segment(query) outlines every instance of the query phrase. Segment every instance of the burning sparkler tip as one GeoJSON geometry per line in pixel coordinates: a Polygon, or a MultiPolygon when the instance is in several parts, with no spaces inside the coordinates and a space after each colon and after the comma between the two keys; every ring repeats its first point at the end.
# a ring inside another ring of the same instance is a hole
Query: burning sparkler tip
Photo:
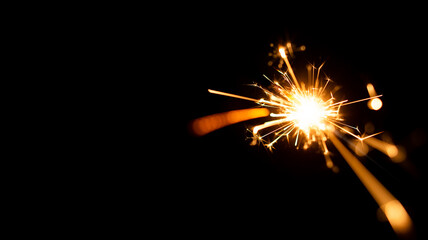
{"type": "Polygon", "coordinates": [[[284,47],[280,47],[279,50],[279,52],[282,58],[287,58],[285,51],[285,48],[284,47]]]}
{"type": "Polygon", "coordinates": [[[237,110],[216,114],[197,119],[192,122],[193,132],[197,135],[201,136],[220,128],[239,122],[262,117],[275,118],[247,130],[252,133],[250,146],[261,144],[272,152],[275,143],[284,138],[298,149],[308,150],[312,144],[317,144],[325,158],[326,166],[334,172],[338,172],[339,168],[335,166],[331,158],[326,142],[330,140],[352,169],[378,204],[396,233],[408,233],[412,227],[410,218],[403,206],[361,163],[343,144],[339,139],[342,133],[356,138],[351,144],[357,156],[366,156],[370,150],[369,146],[377,149],[396,162],[404,161],[406,155],[404,149],[391,143],[384,142],[373,137],[383,132],[371,134],[375,131],[364,131],[363,135],[358,128],[343,123],[344,119],[340,115],[341,108],[351,104],[366,101],[369,108],[376,111],[382,108],[383,104],[372,83],[366,85],[370,97],[352,101],[345,100],[337,101],[332,94],[338,90],[337,86],[333,88],[329,83],[333,81],[326,75],[322,78],[320,72],[325,63],[324,61],[318,68],[311,64],[307,64],[308,82],[298,81],[287,56],[293,57],[293,51],[304,51],[307,47],[293,48],[292,43],[288,42],[284,46],[280,46],[277,52],[270,56],[281,57],[277,72],[282,76],[279,80],[262,75],[272,84],[269,89],[256,84],[252,84],[264,91],[266,97],[257,99],[219,91],[208,89],[210,93],[250,101],[260,106],[256,108],[237,110]],[[286,69],[281,68],[285,62],[286,69]]]}

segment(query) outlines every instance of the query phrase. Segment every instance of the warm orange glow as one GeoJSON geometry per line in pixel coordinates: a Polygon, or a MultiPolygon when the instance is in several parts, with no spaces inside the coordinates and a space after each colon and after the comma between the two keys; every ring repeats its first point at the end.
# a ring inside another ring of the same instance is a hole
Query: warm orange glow
{"type": "Polygon", "coordinates": [[[381,206],[381,208],[383,211],[386,217],[390,223],[395,232],[399,234],[406,234],[410,232],[412,228],[412,222],[410,217],[403,206],[402,205],[398,200],[393,200],[381,206]]]}
{"type": "Polygon", "coordinates": [[[394,162],[399,163],[405,161],[407,156],[405,148],[401,146],[398,146],[397,149],[398,150],[397,154],[393,157],[391,157],[391,160],[394,162]]]}
{"type": "Polygon", "coordinates": [[[382,101],[378,98],[375,98],[371,99],[368,103],[368,107],[373,110],[379,110],[382,106],[383,105],[382,101]]]}
{"type": "Polygon", "coordinates": [[[294,73],[293,68],[292,68],[287,56],[285,52],[285,48],[284,47],[280,47],[279,50],[281,56],[285,62],[287,66],[287,69],[290,74],[295,86],[298,88],[300,88],[300,86],[294,73]]]}
{"type": "Polygon", "coordinates": [[[390,201],[395,199],[391,193],[378,181],[350,151],[338,140],[334,133],[329,134],[331,141],[337,149],[347,162],[348,164],[359,178],[376,201],[380,206],[390,201]]]}
{"type": "MultiPolygon", "coordinates": [[[[251,145],[260,143],[269,149],[280,139],[286,139],[298,148],[309,149],[311,144],[317,144],[324,155],[327,167],[334,172],[339,171],[330,157],[331,153],[327,148],[327,141],[330,140],[379,206],[395,232],[399,234],[411,235],[413,226],[410,217],[402,205],[385,187],[357,158],[338,138],[335,134],[347,134],[356,138],[355,144],[348,142],[358,156],[366,156],[369,151],[369,146],[374,148],[389,156],[393,162],[400,162],[405,160],[406,154],[402,147],[376,139],[375,136],[382,132],[374,133],[374,128],[371,123],[366,124],[366,130],[364,134],[357,128],[344,123],[340,113],[342,107],[359,102],[368,101],[368,107],[373,110],[380,110],[383,104],[372,83],[366,84],[369,97],[352,101],[335,99],[334,94],[338,88],[333,88],[328,84],[333,81],[326,76],[324,82],[320,77],[320,71],[324,63],[317,67],[311,64],[307,66],[308,77],[307,81],[298,81],[289,60],[295,50],[289,41],[285,46],[280,46],[277,53],[269,55],[276,58],[280,57],[277,70],[281,75],[280,79],[276,78],[272,80],[263,75],[272,85],[268,88],[256,84],[252,84],[263,91],[265,97],[257,99],[209,89],[209,93],[250,101],[258,104],[261,108],[244,109],[215,114],[194,120],[191,124],[191,129],[195,135],[201,136],[228,125],[256,118],[269,116],[270,119],[252,128],[253,138],[251,145]],[[286,69],[282,69],[285,62],[286,69]]],[[[305,50],[304,45],[299,50],[305,50]]],[[[274,63],[270,62],[269,67],[274,63]]]]}
{"type": "Polygon", "coordinates": [[[377,94],[374,87],[371,83],[368,83],[367,85],[367,89],[370,96],[372,97],[377,95],[377,94]]]}
{"type": "Polygon", "coordinates": [[[220,113],[215,114],[199,118],[195,120],[191,123],[191,129],[194,134],[198,136],[202,136],[220,128],[236,123],[252,119],[261,117],[265,117],[269,115],[269,110],[265,108],[253,108],[249,109],[233,110],[228,112],[220,113]]]}
{"type": "Polygon", "coordinates": [[[369,138],[364,140],[365,143],[376,149],[380,151],[386,155],[391,158],[392,161],[397,162],[401,162],[405,160],[406,154],[404,149],[400,147],[400,148],[396,146],[393,144],[385,142],[376,138],[369,138]]]}
{"type": "Polygon", "coordinates": [[[385,214],[393,229],[397,234],[409,234],[412,230],[412,222],[408,214],[404,208],[401,204],[365,167],[337,138],[334,133],[330,133],[330,138],[332,142],[354,172],[378,204],[385,214]]]}
{"type": "Polygon", "coordinates": [[[282,58],[286,58],[285,48],[284,47],[280,47],[279,50],[279,52],[282,58]]]}
{"type": "Polygon", "coordinates": [[[208,88],[208,92],[213,93],[211,94],[215,94],[231,97],[245,100],[257,102],[260,100],[255,99],[242,96],[234,94],[227,93],[215,90],[209,89],[208,88]]]}
{"type": "Polygon", "coordinates": [[[296,121],[296,125],[300,128],[308,131],[308,128],[313,127],[321,128],[325,128],[323,122],[323,118],[325,118],[325,108],[320,101],[314,98],[305,98],[296,106],[296,110],[293,117],[296,121]]]}
{"type": "Polygon", "coordinates": [[[393,146],[390,146],[386,147],[386,152],[389,157],[392,158],[396,157],[398,154],[398,149],[397,147],[392,145],[393,146]]]}
{"type": "MultiPolygon", "coordinates": [[[[277,119],[267,121],[262,124],[256,126],[252,128],[253,136],[252,145],[261,142],[270,149],[279,139],[286,137],[289,141],[289,137],[294,138],[294,145],[307,150],[312,143],[317,143],[325,154],[329,153],[325,142],[329,139],[325,133],[328,128],[338,129],[352,136],[361,141],[376,135],[380,133],[365,136],[361,136],[358,129],[343,123],[339,113],[340,108],[344,106],[364,101],[375,100],[382,95],[371,95],[370,97],[351,101],[346,100],[338,101],[337,102],[332,92],[328,93],[328,86],[331,80],[327,77],[323,86],[320,77],[320,71],[324,63],[317,67],[310,65],[308,69],[308,78],[307,85],[303,82],[299,83],[289,62],[288,55],[292,56],[294,47],[290,42],[285,45],[278,48],[279,55],[283,61],[280,61],[279,68],[284,62],[287,66],[286,71],[278,70],[282,77],[282,82],[279,80],[271,80],[266,75],[262,75],[273,84],[271,89],[266,89],[260,86],[255,85],[263,90],[267,98],[256,99],[229,93],[208,89],[209,93],[231,97],[254,102],[264,107],[269,107],[272,111],[270,114],[266,112],[256,116],[246,116],[230,121],[226,121],[224,115],[218,115],[216,114],[195,120],[192,125],[193,131],[196,135],[203,135],[220,128],[241,121],[264,116],[269,116],[277,119]],[[273,140],[269,142],[263,139],[268,136],[274,136],[273,140]]],[[[371,93],[375,92],[371,84],[367,86],[371,93]]],[[[304,46],[297,50],[305,50],[304,46]]]]}
{"type": "MultiPolygon", "coordinates": [[[[284,61],[287,67],[286,71],[278,71],[282,76],[282,83],[279,79],[273,81],[264,75],[264,77],[273,84],[272,89],[266,89],[260,86],[255,85],[261,88],[268,98],[256,99],[210,89],[208,91],[211,93],[240,99],[254,102],[264,107],[271,107],[272,112],[268,115],[276,119],[267,121],[252,128],[253,138],[251,145],[261,142],[267,148],[272,149],[273,145],[280,139],[285,137],[289,140],[291,136],[295,146],[299,148],[308,149],[311,144],[315,143],[319,145],[324,154],[328,154],[326,142],[329,139],[325,133],[328,128],[338,129],[352,136],[361,141],[380,133],[362,137],[359,132],[358,128],[342,123],[343,119],[340,116],[339,111],[341,107],[359,102],[372,100],[382,95],[377,95],[353,101],[344,100],[337,101],[328,87],[331,81],[328,77],[323,85],[320,76],[320,71],[324,63],[317,68],[311,64],[308,69],[308,78],[307,85],[303,82],[299,83],[289,62],[288,55],[292,56],[293,50],[293,46],[290,42],[285,45],[278,48],[279,54],[282,60],[279,65],[280,67],[284,61]],[[269,142],[263,139],[268,136],[273,136],[273,140],[269,142]]],[[[200,120],[196,120],[193,125],[195,135],[202,135],[228,125],[232,123],[225,121],[217,115],[207,116],[204,121],[200,120]]],[[[238,121],[243,121],[248,119],[243,118],[238,121]]],[[[330,161],[326,161],[328,166],[330,161]]]]}
{"type": "Polygon", "coordinates": [[[355,153],[359,156],[366,156],[369,150],[368,146],[363,141],[357,140],[355,142],[355,153]]]}
{"type": "Polygon", "coordinates": [[[378,97],[375,89],[373,85],[374,84],[368,83],[366,86],[369,94],[372,99],[367,103],[369,108],[369,109],[374,110],[378,110],[382,107],[383,103],[382,102],[378,97]]]}

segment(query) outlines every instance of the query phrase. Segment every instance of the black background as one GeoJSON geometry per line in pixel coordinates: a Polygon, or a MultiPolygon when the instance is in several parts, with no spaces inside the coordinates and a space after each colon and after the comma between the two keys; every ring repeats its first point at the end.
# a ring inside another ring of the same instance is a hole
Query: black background
{"type": "MultiPolygon", "coordinates": [[[[307,46],[305,52],[296,54],[296,59],[318,64],[326,61],[324,71],[341,89],[337,95],[344,99],[358,99],[368,97],[365,86],[369,82],[373,83],[384,104],[380,111],[370,111],[363,102],[342,110],[346,123],[362,128],[369,121],[374,123],[377,131],[384,131],[391,135],[395,143],[406,147],[408,156],[405,164],[393,164],[387,157],[376,151],[371,151],[368,158],[359,158],[406,208],[414,221],[417,237],[425,236],[426,190],[425,180],[428,171],[424,151],[427,145],[425,94],[427,51],[423,20],[419,15],[400,8],[371,10],[365,9],[351,11],[347,8],[306,12],[304,6],[272,6],[247,13],[245,9],[224,10],[206,8],[175,15],[160,30],[162,40],[159,47],[164,49],[158,63],[162,68],[156,73],[160,78],[158,88],[161,99],[169,99],[170,104],[160,106],[162,142],[158,153],[162,161],[161,174],[157,177],[163,184],[159,191],[159,213],[162,225],[174,234],[196,237],[217,236],[247,237],[256,235],[266,239],[273,235],[287,239],[297,235],[302,238],[327,237],[342,239],[356,238],[393,239],[397,238],[389,224],[377,218],[378,206],[337,151],[330,145],[333,160],[340,170],[337,174],[326,168],[323,156],[315,150],[297,150],[285,141],[279,141],[272,153],[261,146],[249,146],[247,129],[263,120],[254,120],[226,127],[202,137],[193,137],[187,127],[193,119],[215,113],[256,106],[251,102],[209,94],[207,88],[258,98],[258,92],[245,84],[265,81],[262,75],[274,76],[274,71],[267,65],[271,42],[276,45],[290,41],[294,44],[307,46]]],[[[298,72],[305,69],[294,69],[298,72]]]]}
{"type": "MultiPolygon", "coordinates": [[[[398,6],[381,5],[375,10],[372,5],[291,5],[287,3],[262,6],[258,3],[235,6],[205,3],[201,5],[164,2],[162,6],[112,6],[78,7],[87,12],[87,18],[81,12],[72,10],[70,16],[59,10],[54,12],[66,20],[36,11],[44,20],[22,19],[27,28],[16,27],[19,49],[26,54],[17,53],[15,57],[31,63],[32,68],[23,67],[15,72],[28,72],[30,82],[44,91],[29,90],[37,97],[25,102],[44,110],[23,119],[35,129],[33,149],[24,148],[30,162],[27,176],[21,180],[21,167],[11,180],[25,181],[24,186],[35,186],[35,194],[23,197],[19,208],[27,214],[25,206],[40,212],[32,223],[41,223],[57,231],[70,226],[74,233],[83,226],[97,234],[118,231],[123,238],[123,234],[163,235],[167,238],[222,238],[297,239],[329,238],[344,239],[397,239],[389,224],[378,220],[378,206],[340,155],[329,145],[340,172],[334,173],[326,167],[324,157],[314,149],[306,151],[296,149],[285,141],[279,141],[272,153],[262,147],[249,145],[247,129],[261,122],[254,120],[226,127],[202,137],[191,136],[188,126],[193,119],[215,113],[256,106],[251,102],[209,94],[207,88],[258,98],[260,93],[247,85],[256,82],[266,84],[263,74],[273,78],[275,71],[267,65],[270,45],[288,42],[306,46],[306,52],[296,54],[293,62],[309,62],[318,65],[326,61],[323,71],[342,87],[337,98],[354,100],[367,97],[366,84],[371,81],[382,96],[384,107],[376,112],[368,110],[364,102],[342,109],[346,122],[361,128],[369,121],[374,123],[377,131],[387,131],[396,143],[406,147],[408,155],[406,164],[395,164],[376,150],[361,160],[406,208],[414,221],[418,238],[426,237],[426,176],[428,170],[424,151],[427,147],[426,110],[427,38],[423,6],[413,6],[400,2],[398,6]],[[46,216],[62,227],[58,228],[39,220],[46,216]],[[46,149],[39,161],[34,161],[34,154],[46,149]],[[53,79],[52,84],[41,84],[45,78],[53,79]],[[51,208],[58,217],[46,213],[51,208]],[[41,73],[40,80],[36,80],[34,73],[41,73]],[[64,217],[73,222],[60,221],[64,217]],[[47,136],[46,129],[53,129],[47,136]]],[[[16,191],[27,193],[20,185],[16,191]]],[[[17,212],[16,217],[29,220],[17,212]]]]}

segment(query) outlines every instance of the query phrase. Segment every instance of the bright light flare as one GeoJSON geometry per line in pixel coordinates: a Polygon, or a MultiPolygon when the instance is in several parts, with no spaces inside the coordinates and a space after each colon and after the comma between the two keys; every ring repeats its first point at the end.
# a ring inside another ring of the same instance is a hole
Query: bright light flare
{"type": "Polygon", "coordinates": [[[303,130],[303,131],[308,132],[310,128],[325,129],[324,119],[328,116],[325,110],[326,106],[322,100],[311,97],[306,97],[301,100],[296,107],[294,112],[290,113],[290,119],[295,121],[296,126],[303,130]]]}
{"type": "Polygon", "coordinates": [[[262,90],[267,97],[256,99],[209,89],[210,93],[254,102],[259,104],[261,108],[237,110],[208,116],[197,119],[192,123],[193,132],[197,135],[203,135],[220,128],[235,123],[256,118],[270,116],[269,120],[252,128],[253,137],[252,146],[259,142],[269,149],[280,139],[286,138],[289,142],[293,141],[298,149],[301,145],[305,150],[313,143],[317,144],[325,157],[327,167],[337,172],[337,167],[333,164],[326,142],[330,140],[378,204],[396,233],[407,235],[412,231],[412,222],[404,207],[339,140],[335,135],[347,134],[355,138],[358,143],[354,147],[357,155],[364,156],[369,152],[368,146],[375,148],[387,155],[395,162],[405,161],[405,152],[400,148],[392,144],[373,138],[377,133],[369,135],[360,132],[359,128],[345,124],[340,114],[340,109],[345,106],[364,101],[368,101],[368,107],[373,110],[379,110],[383,104],[371,83],[367,84],[367,90],[370,97],[352,101],[345,100],[337,101],[333,95],[334,90],[329,90],[328,84],[332,81],[327,77],[324,85],[320,79],[320,71],[324,63],[318,68],[312,65],[308,65],[308,82],[298,81],[291,66],[287,55],[293,53],[292,45],[288,42],[285,47],[277,49],[282,60],[277,71],[281,74],[281,79],[272,80],[265,76],[272,84],[268,89],[255,84],[254,85],[262,90]],[[279,70],[284,62],[287,67],[286,71],[279,70]],[[272,136],[271,141],[266,140],[272,136]]]}
{"type": "Polygon", "coordinates": [[[375,111],[379,110],[382,106],[383,105],[382,101],[378,98],[373,98],[375,99],[371,99],[368,103],[368,107],[372,110],[376,110],[375,111]]]}
{"type": "Polygon", "coordinates": [[[285,51],[285,47],[280,47],[279,50],[280,55],[282,58],[286,58],[287,57],[285,51]]]}
{"type": "MultiPolygon", "coordinates": [[[[273,84],[269,89],[254,84],[254,86],[260,88],[265,94],[267,98],[256,99],[210,89],[208,91],[211,93],[240,99],[254,102],[268,109],[269,115],[272,119],[252,128],[253,138],[252,146],[259,142],[270,149],[281,138],[286,137],[287,139],[294,138],[294,145],[299,148],[301,145],[305,150],[313,143],[318,144],[325,156],[329,152],[326,145],[327,138],[325,133],[330,129],[338,129],[354,137],[360,141],[375,135],[366,136],[362,136],[357,128],[345,124],[340,116],[340,107],[359,102],[372,100],[382,95],[376,95],[366,98],[353,101],[343,100],[337,102],[329,88],[329,84],[331,81],[328,77],[323,84],[320,78],[320,70],[324,64],[317,68],[311,65],[313,71],[309,71],[307,84],[298,81],[294,73],[287,55],[292,52],[292,45],[288,44],[278,49],[280,57],[285,63],[287,67],[287,72],[278,71],[281,75],[282,79],[272,80],[264,75],[264,77],[273,84]],[[273,137],[271,141],[265,139],[273,137]]],[[[209,128],[209,131],[203,131],[202,135],[219,128],[217,125],[215,128],[209,128]]]]}
{"type": "Polygon", "coordinates": [[[376,97],[377,94],[375,89],[373,85],[374,84],[368,83],[366,87],[367,87],[367,90],[370,96],[370,97],[374,97],[373,99],[369,100],[367,104],[369,108],[369,109],[377,111],[378,110],[382,107],[383,103],[382,102],[379,98],[376,97]]]}

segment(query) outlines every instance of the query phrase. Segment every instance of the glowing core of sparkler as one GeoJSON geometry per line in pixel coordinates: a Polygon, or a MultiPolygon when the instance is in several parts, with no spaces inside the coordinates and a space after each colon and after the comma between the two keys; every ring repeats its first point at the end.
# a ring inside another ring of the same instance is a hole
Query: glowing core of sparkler
{"type": "Polygon", "coordinates": [[[296,107],[295,111],[290,114],[290,118],[295,122],[296,126],[303,130],[303,131],[308,132],[310,128],[325,129],[325,125],[322,119],[326,118],[326,114],[324,110],[325,108],[322,100],[318,99],[314,97],[304,97],[296,107]]]}
{"type": "Polygon", "coordinates": [[[300,140],[305,150],[313,142],[317,143],[323,151],[327,167],[335,169],[325,142],[329,139],[339,152],[378,204],[396,233],[406,235],[411,234],[413,226],[411,219],[403,206],[345,146],[337,137],[342,132],[357,138],[356,153],[360,156],[367,155],[368,149],[366,143],[386,154],[395,162],[405,161],[405,151],[392,144],[384,142],[372,137],[381,133],[377,133],[367,136],[361,135],[357,127],[353,127],[343,123],[343,119],[339,115],[339,111],[342,106],[364,101],[368,101],[368,107],[373,110],[379,110],[382,106],[382,102],[370,82],[367,87],[370,97],[353,101],[344,100],[337,102],[330,91],[331,98],[325,101],[323,99],[327,99],[326,88],[331,79],[327,79],[323,88],[319,79],[321,65],[315,75],[315,67],[309,67],[308,84],[297,80],[286,53],[292,55],[292,46],[289,42],[286,47],[281,47],[277,50],[288,68],[286,72],[278,71],[283,76],[283,82],[273,81],[266,77],[273,85],[270,89],[265,88],[255,85],[263,90],[269,99],[256,99],[209,89],[210,93],[254,102],[262,106],[259,108],[233,110],[225,113],[215,114],[197,119],[192,122],[192,128],[195,135],[201,136],[228,125],[247,120],[269,116],[276,119],[267,121],[252,128],[252,132],[254,136],[252,146],[258,142],[267,143],[263,138],[269,135],[274,135],[274,140],[263,145],[271,149],[274,143],[285,136],[288,141],[290,136],[295,138],[294,145],[298,146],[301,131],[306,135],[306,140],[300,140]],[[259,131],[265,131],[261,135],[259,131]]]}

